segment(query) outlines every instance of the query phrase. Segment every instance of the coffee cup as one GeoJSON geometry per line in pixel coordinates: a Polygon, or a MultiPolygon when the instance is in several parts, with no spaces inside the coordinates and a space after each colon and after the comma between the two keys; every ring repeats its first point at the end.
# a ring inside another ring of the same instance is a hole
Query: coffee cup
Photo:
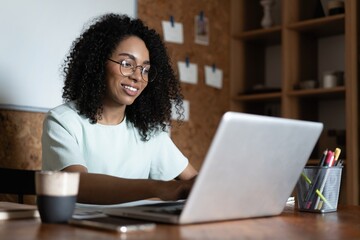
{"type": "Polygon", "coordinates": [[[71,217],[74,211],[76,201],[78,192],[80,173],[76,172],[47,171],[46,171],[40,171],[36,172],[35,179],[36,186],[37,204],[40,216],[42,222],[47,223],[64,223],[68,221],[71,217]]]}

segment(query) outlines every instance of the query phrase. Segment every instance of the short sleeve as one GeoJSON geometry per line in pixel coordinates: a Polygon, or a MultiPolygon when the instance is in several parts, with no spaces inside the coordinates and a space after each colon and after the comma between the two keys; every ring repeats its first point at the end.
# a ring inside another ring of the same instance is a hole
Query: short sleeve
{"type": "Polygon", "coordinates": [[[46,117],[43,124],[42,145],[42,170],[61,170],[66,167],[73,165],[82,165],[86,167],[81,151],[73,130],[63,121],[59,121],[58,117],[55,113],[49,112],[46,117]]]}
{"type": "Polygon", "coordinates": [[[151,166],[150,178],[160,180],[172,180],[178,176],[184,171],[188,164],[188,159],[184,156],[171,139],[166,132],[162,132],[156,137],[156,141],[154,144],[156,150],[154,155],[154,159],[151,166]]]}

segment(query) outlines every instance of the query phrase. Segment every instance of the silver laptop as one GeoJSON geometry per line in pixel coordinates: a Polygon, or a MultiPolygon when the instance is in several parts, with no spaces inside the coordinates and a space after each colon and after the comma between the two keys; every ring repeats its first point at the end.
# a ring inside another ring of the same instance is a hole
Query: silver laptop
{"type": "Polygon", "coordinates": [[[227,112],[223,116],[193,187],[187,200],[182,202],[167,202],[156,204],[127,207],[110,208],[103,210],[107,215],[135,218],[167,223],[184,224],[270,216],[278,215],[283,211],[288,198],[291,194],[302,171],[318,139],[323,128],[322,123],[304,121],[231,112],[227,112]]]}

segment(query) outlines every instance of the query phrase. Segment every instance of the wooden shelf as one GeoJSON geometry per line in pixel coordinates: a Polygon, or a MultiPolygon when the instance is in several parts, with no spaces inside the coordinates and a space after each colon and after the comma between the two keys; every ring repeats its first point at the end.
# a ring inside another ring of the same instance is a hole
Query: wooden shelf
{"type": "Polygon", "coordinates": [[[281,92],[276,92],[272,93],[267,93],[249,94],[244,94],[236,96],[233,97],[232,100],[245,101],[254,101],[271,100],[277,99],[280,100],[281,98],[281,92]]]}
{"type": "MultiPolygon", "coordinates": [[[[340,144],[346,141],[346,146],[338,146],[343,147],[347,165],[344,193],[340,203],[360,204],[360,184],[359,123],[359,89],[358,76],[359,36],[360,22],[358,16],[360,12],[360,2],[356,0],[345,0],[345,14],[320,17],[316,9],[318,2],[299,0],[288,0],[276,1],[279,16],[280,24],[270,28],[262,29],[260,23],[263,16],[263,10],[257,1],[251,0],[232,0],[231,12],[232,26],[230,90],[232,96],[230,100],[231,111],[237,111],[267,115],[270,110],[277,116],[282,116],[288,118],[323,122],[326,129],[337,127],[344,130],[346,134],[340,144]],[[332,88],[298,89],[293,89],[294,85],[305,79],[318,79],[320,74],[327,68],[343,71],[345,75],[345,85],[332,88]],[[277,85],[280,91],[249,93],[243,91],[257,85],[270,86],[277,85]],[[329,117],[335,108],[341,115],[329,117]],[[337,61],[325,61],[333,58],[337,61]]],[[[337,140],[323,132],[312,155],[321,155],[320,150],[324,147],[338,145],[337,140]]],[[[317,159],[310,159],[309,163],[318,163],[317,159]]]]}
{"type": "Polygon", "coordinates": [[[280,44],[281,42],[281,30],[282,30],[281,26],[276,26],[271,28],[265,29],[258,29],[244,32],[238,35],[234,36],[236,38],[240,40],[248,41],[252,41],[260,43],[267,45],[273,45],[280,44]]]}
{"type": "MultiPolygon", "coordinates": [[[[292,90],[287,93],[288,96],[309,97],[315,97],[313,96],[320,97],[318,98],[329,96],[327,97],[332,97],[336,96],[343,97],[345,94],[345,87],[343,86],[337,86],[339,87],[327,88],[306,89],[302,90],[292,90]]],[[[282,96],[282,92],[273,92],[271,93],[263,93],[245,94],[241,94],[233,97],[232,100],[245,101],[258,101],[267,100],[278,99],[280,100],[282,96]]]]}
{"type": "Polygon", "coordinates": [[[289,92],[288,93],[289,96],[294,96],[305,97],[310,96],[308,97],[319,96],[317,97],[326,96],[340,96],[344,97],[345,95],[345,87],[343,86],[337,86],[339,87],[327,88],[321,88],[311,89],[297,90],[293,90],[289,92]]]}
{"type": "Polygon", "coordinates": [[[344,34],[345,32],[345,16],[344,14],[341,14],[337,15],[320,18],[307,20],[294,23],[287,25],[288,30],[289,29],[294,30],[301,32],[315,35],[317,37],[323,37],[344,34]]]}

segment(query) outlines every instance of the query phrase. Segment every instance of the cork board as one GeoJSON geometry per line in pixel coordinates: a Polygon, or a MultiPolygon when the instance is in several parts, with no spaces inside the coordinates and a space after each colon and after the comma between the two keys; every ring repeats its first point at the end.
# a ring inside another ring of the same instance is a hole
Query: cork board
{"type": "MultiPolygon", "coordinates": [[[[186,100],[190,101],[190,120],[179,126],[175,125],[171,135],[175,143],[184,154],[196,168],[200,168],[222,114],[229,109],[229,88],[230,20],[230,1],[218,0],[207,1],[203,0],[192,1],[188,0],[175,0],[171,1],[163,0],[138,0],[138,15],[147,24],[162,34],[161,21],[170,19],[170,15],[174,16],[174,21],[183,23],[184,29],[184,45],[169,43],[167,45],[175,70],[177,70],[177,61],[183,61],[187,55],[191,62],[198,65],[198,85],[182,84],[183,94],[186,100]],[[204,11],[204,16],[209,18],[210,41],[208,46],[201,45],[194,43],[194,17],[204,11]],[[216,89],[205,85],[204,66],[214,64],[223,71],[223,89],[216,89]]],[[[41,138],[44,113],[40,113],[6,110],[0,110],[0,167],[7,167],[23,169],[41,169],[41,138]]]]}
{"type": "Polygon", "coordinates": [[[155,29],[163,36],[161,21],[169,21],[171,15],[174,17],[174,21],[182,23],[184,31],[184,44],[166,43],[175,70],[177,71],[177,61],[184,61],[187,55],[191,63],[196,63],[198,66],[198,81],[197,85],[187,84],[182,83],[182,87],[184,98],[190,102],[190,120],[179,126],[174,127],[171,134],[173,140],[186,157],[187,156],[196,169],[200,168],[217,126],[223,113],[229,109],[229,91],[230,27],[230,1],[218,0],[206,1],[208,0],[174,0],[170,1],[166,0],[138,0],[138,17],[143,20],[146,24],[155,29]],[[205,17],[209,18],[209,31],[210,37],[208,46],[196,44],[194,41],[195,36],[194,19],[202,10],[205,17]],[[217,89],[210,87],[205,84],[204,65],[211,65],[214,63],[219,68],[223,70],[223,89],[217,89]]]}
{"type": "MultiPolygon", "coordinates": [[[[20,169],[28,169],[37,170],[41,169],[41,144],[42,124],[45,114],[43,113],[26,112],[10,110],[0,110],[0,167],[20,169]]],[[[13,195],[6,195],[2,194],[0,197],[0,201],[12,201],[17,202],[17,196],[13,195]]],[[[24,202],[33,204],[35,200],[33,196],[27,196],[24,198],[24,202]]]]}

